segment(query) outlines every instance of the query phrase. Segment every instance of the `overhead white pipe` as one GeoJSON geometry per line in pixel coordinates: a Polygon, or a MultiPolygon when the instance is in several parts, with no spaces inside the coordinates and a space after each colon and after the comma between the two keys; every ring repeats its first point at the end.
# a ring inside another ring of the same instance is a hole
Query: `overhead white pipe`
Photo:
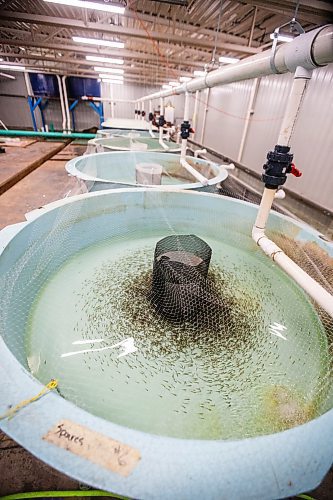
{"type": "Polygon", "coordinates": [[[134,103],[138,102],[134,100],[122,99],[115,99],[111,97],[110,98],[106,97],[96,97],[86,96],[82,96],[81,99],[84,100],[91,101],[104,102],[123,103],[134,103]]]}
{"type": "MultiPolygon", "coordinates": [[[[323,308],[329,315],[333,317],[333,296],[330,294],[291,259],[272,241],[266,236],[265,231],[268,218],[276,193],[277,189],[270,189],[265,187],[256,219],[255,223],[252,230],[252,237],[262,250],[302,287],[315,302],[323,308]]],[[[289,146],[291,138],[308,82],[311,77],[311,72],[299,66],[296,70],[284,117],[279,134],[278,141],[278,146],[289,146]]]]}
{"type": "Polygon", "coordinates": [[[192,92],[216,86],[278,73],[294,72],[298,66],[308,69],[312,69],[319,66],[323,66],[333,61],[333,25],[331,24],[297,36],[292,42],[283,44],[277,47],[275,53],[270,49],[244,59],[234,64],[227,65],[214,71],[209,72],[203,77],[195,78],[190,81],[169,90],[162,91],[142,97],[140,100],[146,100],[177,95],[187,92],[192,92]]]}
{"type": "Polygon", "coordinates": [[[66,113],[65,109],[63,92],[63,88],[60,76],[59,75],[55,75],[57,76],[58,85],[59,89],[60,101],[62,117],[62,129],[65,134],[66,128],[66,113]]]}
{"type": "MultiPolygon", "coordinates": [[[[163,140],[163,128],[161,125],[159,128],[159,144],[166,150],[170,149],[169,148],[165,143],[163,140]]],[[[164,116],[164,100],[161,96],[160,99],[160,116],[164,116]]]]}
{"type": "Polygon", "coordinates": [[[67,92],[66,83],[66,76],[63,76],[62,79],[63,88],[64,100],[65,107],[67,120],[66,127],[67,131],[70,132],[71,130],[71,124],[70,113],[69,109],[67,92]]]}
{"type": "Polygon", "coordinates": [[[253,82],[249,99],[249,102],[246,114],[245,122],[241,139],[237,160],[240,163],[242,159],[245,143],[247,135],[250,122],[250,119],[254,111],[253,108],[256,97],[258,91],[260,80],[259,78],[255,78],[253,82]]]}

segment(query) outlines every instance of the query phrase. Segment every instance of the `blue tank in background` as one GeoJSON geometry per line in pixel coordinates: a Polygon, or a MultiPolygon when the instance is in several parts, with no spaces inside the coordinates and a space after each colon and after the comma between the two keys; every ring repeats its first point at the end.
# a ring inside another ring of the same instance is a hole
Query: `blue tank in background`
{"type": "Polygon", "coordinates": [[[68,97],[71,98],[77,98],[82,96],[99,97],[101,96],[100,84],[97,79],[91,78],[68,77],[67,81],[68,97]]]}
{"type": "Polygon", "coordinates": [[[29,75],[34,96],[43,97],[59,97],[59,88],[57,79],[55,75],[46,74],[38,73],[29,73],[29,75]]]}

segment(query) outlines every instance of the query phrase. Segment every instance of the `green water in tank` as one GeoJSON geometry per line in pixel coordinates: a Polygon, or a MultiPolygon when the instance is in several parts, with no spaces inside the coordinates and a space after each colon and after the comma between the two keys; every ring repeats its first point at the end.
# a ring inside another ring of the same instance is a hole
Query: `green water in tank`
{"type": "Polygon", "coordinates": [[[149,295],[154,249],[157,241],[167,235],[147,232],[142,238],[130,239],[114,238],[92,246],[76,254],[48,279],[35,301],[27,323],[26,352],[31,373],[45,384],[52,378],[58,379],[60,395],[92,413],[118,424],[150,433],[181,438],[216,439],[241,438],[276,432],[305,422],[318,414],[318,396],[328,369],[328,353],[326,336],[316,312],[302,291],[266,257],[256,250],[248,251],[224,241],[202,238],[213,248],[209,277],[223,305],[209,324],[173,324],[162,318],[150,304],[149,295]]]}

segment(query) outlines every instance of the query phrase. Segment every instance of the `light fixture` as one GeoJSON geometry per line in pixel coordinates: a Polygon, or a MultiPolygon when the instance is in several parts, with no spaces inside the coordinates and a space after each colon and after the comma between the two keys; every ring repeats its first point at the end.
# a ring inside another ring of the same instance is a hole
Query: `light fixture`
{"type": "Polygon", "coordinates": [[[123,74],[124,72],[124,70],[120,68],[111,68],[96,66],[94,67],[94,71],[95,71],[99,73],[104,72],[116,74],[123,74]]]}
{"type": "Polygon", "coordinates": [[[186,82],[190,81],[192,78],[183,76],[182,75],[179,79],[179,81],[183,83],[186,82]]]}
{"type": "Polygon", "coordinates": [[[196,77],[202,77],[206,75],[206,71],[196,70],[193,72],[193,75],[196,77]]]}
{"type": "Polygon", "coordinates": [[[102,79],[102,81],[103,83],[118,84],[122,85],[124,82],[123,80],[105,79],[102,79]]]}
{"type": "Polygon", "coordinates": [[[105,73],[101,73],[100,72],[99,77],[103,79],[104,78],[108,78],[120,80],[123,80],[123,75],[111,74],[105,73]]]}
{"type": "Polygon", "coordinates": [[[238,62],[239,60],[239,58],[223,56],[219,57],[219,63],[233,64],[238,62]]]}
{"type": "Polygon", "coordinates": [[[97,3],[89,1],[77,0],[43,0],[50,3],[55,3],[70,6],[84,8],[97,10],[115,13],[120,14],[124,14],[125,8],[120,6],[114,5],[107,3],[97,3]]]}
{"type": "Polygon", "coordinates": [[[167,90],[173,89],[172,88],[172,86],[165,84],[163,86],[162,84],[162,89],[167,90]]]}
{"type": "MultiPolygon", "coordinates": [[[[277,33],[277,40],[283,42],[290,42],[294,40],[294,37],[290,35],[277,33]]],[[[271,33],[270,35],[270,39],[274,40],[276,38],[274,33],[271,33]]]]}
{"type": "Polygon", "coordinates": [[[125,44],[122,42],[116,41],[112,41],[100,39],[89,38],[73,36],[72,38],[74,42],[94,45],[111,47],[118,48],[124,48],[125,44]]]}
{"type": "Polygon", "coordinates": [[[12,65],[4,64],[0,64],[0,69],[5,69],[15,71],[24,71],[27,69],[23,66],[12,65]]]}
{"type": "Polygon", "coordinates": [[[0,62],[3,61],[3,58],[0,57],[0,62]]]}
{"type": "Polygon", "coordinates": [[[123,59],[113,58],[98,56],[86,56],[86,60],[90,61],[103,62],[113,64],[124,64],[124,60],[123,59]]]}
{"type": "Polygon", "coordinates": [[[168,85],[172,87],[176,87],[180,85],[179,82],[175,81],[170,81],[168,85]]]}

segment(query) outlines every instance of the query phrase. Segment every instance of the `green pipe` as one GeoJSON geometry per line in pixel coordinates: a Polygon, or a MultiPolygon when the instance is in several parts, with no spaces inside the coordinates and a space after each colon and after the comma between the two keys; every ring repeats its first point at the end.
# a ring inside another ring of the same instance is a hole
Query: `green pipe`
{"type": "Polygon", "coordinates": [[[20,493],[3,496],[0,497],[0,500],[18,500],[22,499],[43,498],[52,497],[50,498],[59,497],[82,497],[86,496],[99,497],[110,497],[123,500],[127,500],[127,498],[116,494],[104,491],[98,490],[76,490],[74,491],[44,491],[34,492],[20,493]]]}
{"type": "Polygon", "coordinates": [[[69,138],[74,139],[92,139],[96,137],[96,134],[82,133],[68,133],[68,134],[60,132],[40,132],[36,131],[14,130],[4,130],[0,129],[0,137],[3,136],[20,137],[24,136],[29,137],[35,137],[56,138],[60,138],[65,139],[69,138]]]}

